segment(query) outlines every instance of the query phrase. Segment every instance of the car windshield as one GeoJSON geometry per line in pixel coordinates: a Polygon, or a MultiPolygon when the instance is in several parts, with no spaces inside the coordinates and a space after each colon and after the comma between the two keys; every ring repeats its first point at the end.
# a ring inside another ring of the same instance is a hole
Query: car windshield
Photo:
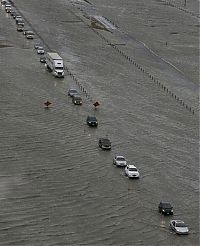
{"type": "Polygon", "coordinates": [[[96,121],[96,118],[91,116],[92,117],[88,117],[88,120],[95,121],[96,121]]]}
{"type": "Polygon", "coordinates": [[[121,157],[117,157],[117,160],[120,161],[125,161],[125,158],[121,157]]]}
{"type": "Polygon", "coordinates": [[[103,142],[105,144],[110,144],[110,141],[108,139],[104,139],[103,142]]]}
{"type": "Polygon", "coordinates": [[[172,207],[170,203],[164,203],[162,204],[163,208],[171,208],[172,207]]]}
{"type": "Polygon", "coordinates": [[[70,91],[68,92],[73,93],[79,93],[74,89],[70,89],[70,91]]]}
{"type": "Polygon", "coordinates": [[[137,171],[137,169],[135,168],[131,168],[133,167],[129,168],[129,171],[137,171]]]}
{"type": "Polygon", "coordinates": [[[56,70],[63,70],[63,67],[55,67],[56,70]]]}
{"type": "Polygon", "coordinates": [[[177,224],[176,222],[176,227],[188,227],[182,222],[178,222],[177,224]]]}

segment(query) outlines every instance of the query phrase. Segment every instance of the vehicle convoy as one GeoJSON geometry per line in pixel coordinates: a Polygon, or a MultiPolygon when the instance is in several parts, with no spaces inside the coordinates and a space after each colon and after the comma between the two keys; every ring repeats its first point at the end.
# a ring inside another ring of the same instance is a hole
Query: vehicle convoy
{"type": "Polygon", "coordinates": [[[46,65],[47,69],[51,71],[55,77],[60,77],[60,78],[64,77],[64,66],[63,59],[56,53],[54,53],[48,52],[46,56],[46,65]]]}

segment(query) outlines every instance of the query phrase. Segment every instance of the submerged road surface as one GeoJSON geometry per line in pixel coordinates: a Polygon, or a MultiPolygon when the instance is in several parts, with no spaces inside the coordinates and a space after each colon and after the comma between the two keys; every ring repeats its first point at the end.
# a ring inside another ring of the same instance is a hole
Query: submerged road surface
{"type": "MultiPolygon", "coordinates": [[[[175,7],[170,6],[164,1],[126,1],[126,5],[120,1],[99,1],[37,0],[31,1],[15,0],[15,7],[25,20],[25,28],[35,31],[35,40],[27,40],[22,33],[16,31],[15,21],[10,15],[6,14],[3,5],[0,10],[0,242],[1,246],[29,246],[86,245],[90,246],[125,245],[130,246],[146,245],[151,246],[166,245],[181,246],[199,246],[199,185],[198,126],[198,18],[175,7]],[[46,51],[56,51],[65,61],[65,79],[55,79],[39,61],[39,57],[34,48],[34,42],[43,42],[46,51]],[[134,163],[140,173],[140,180],[129,180],[124,174],[124,169],[115,167],[111,162],[115,154],[126,156],[128,163],[134,163]],[[182,219],[189,227],[190,233],[186,236],[178,236],[168,228],[170,219],[182,219]],[[158,213],[158,205],[161,200],[168,201],[174,206],[174,216],[163,216],[158,213]],[[69,88],[77,88],[83,99],[83,106],[74,106],[67,94],[69,88]],[[112,151],[104,151],[98,148],[98,138],[106,136],[112,141],[112,151]],[[96,129],[86,126],[87,115],[95,115],[100,123],[96,129]],[[102,23],[92,22],[91,16],[97,16],[102,23]],[[48,109],[44,108],[44,103],[47,99],[52,103],[48,109]],[[93,104],[97,100],[101,105],[95,110],[93,104]]],[[[196,1],[190,1],[189,11],[195,12],[196,1]]]]}

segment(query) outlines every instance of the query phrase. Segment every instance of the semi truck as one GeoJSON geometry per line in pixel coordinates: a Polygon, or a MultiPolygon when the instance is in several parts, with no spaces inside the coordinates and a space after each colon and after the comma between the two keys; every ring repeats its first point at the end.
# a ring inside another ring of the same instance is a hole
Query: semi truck
{"type": "Polygon", "coordinates": [[[52,72],[55,77],[60,77],[60,78],[64,77],[64,66],[63,59],[56,53],[48,52],[46,55],[46,66],[48,70],[52,72]]]}

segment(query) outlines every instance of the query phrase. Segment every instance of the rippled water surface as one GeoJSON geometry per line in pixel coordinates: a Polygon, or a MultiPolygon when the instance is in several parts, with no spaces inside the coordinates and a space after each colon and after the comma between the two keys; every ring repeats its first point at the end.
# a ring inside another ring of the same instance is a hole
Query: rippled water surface
{"type": "MultiPolygon", "coordinates": [[[[198,141],[198,117],[195,75],[190,72],[197,66],[195,61],[193,65],[187,57],[191,50],[188,46],[182,54],[186,59],[184,63],[179,64],[181,50],[176,51],[175,46],[180,41],[174,39],[168,53],[161,45],[156,52],[157,56],[140,44],[148,39],[148,48],[153,48],[155,36],[152,40],[145,28],[140,31],[145,31],[143,35],[139,34],[138,29],[141,24],[132,14],[126,15],[133,8],[141,18],[147,18],[139,12],[144,1],[128,1],[127,6],[119,1],[111,1],[106,10],[104,1],[46,1],[33,1],[15,0],[16,7],[25,20],[26,27],[35,31],[35,40],[26,40],[23,34],[16,31],[15,21],[0,7],[0,229],[0,245],[22,246],[89,245],[94,246],[119,245],[166,245],[197,246],[199,242],[199,186],[198,141]],[[44,43],[45,50],[58,52],[65,60],[66,74],[64,79],[55,79],[39,61],[39,57],[34,50],[34,43],[39,40],[44,43]],[[116,46],[153,74],[176,94],[180,93],[182,99],[196,110],[194,114],[167,93],[118,51],[108,44],[107,40],[116,44],[122,43],[116,46]],[[140,172],[140,180],[129,180],[124,174],[124,169],[114,167],[112,160],[115,154],[126,156],[128,162],[135,164],[140,172]],[[88,14],[103,16],[119,25],[118,31],[113,33],[100,29],[91,29],[88,14]],[[169,219],[183,219],[189,226],[190,232],[189,236],[178,236],[169,229],[169,219]],[[156,209],[160,200],[170,201],[174,207],[174,215],[170,217],[160,215],[156,209]],[[83,106],[75,106],[67,95],[68,88],[75,88],[80,91],[83,101],[83,106]],[[112,141],[112,151],[104,151],[98,148],[98,138],[107,136],[112,141]],[[99,122],[98,128],[89,128],[86,124],[87,115],[95,115],[99,122]],[[48,110],[43,106],[47,99],[52,103],[48,110]],[[100,106],[95,110],[92,104],[99,100],[100,106]],[[167,73],[171,73],[172,78],[177,77],[177,81],[173,83],[167,73]],[[174,69],[168,62],[177,67],[180,71],[174,69]],[[166,64],[161,58],[167,59],[166,64]],[[126,27],[128,17],[130,22],[126,27]],[[121,14],[116,18],[116,13],[121,14]]],[[[190,23],[195,23],[194,17],[178,10],[165,5],[158,1],[150,1],[145,7],[154,22],[154,15],[151,8],[152,4],[160,8],[174,18],[178,14],[182,19],[187,18],[190,23]]],[[[163,43],[163,34],[159,28],[156,33],[158,42],[163,43]]],[[[180,31],[186,32],[186,27],[180,24],[180,31]]],[[[185,33],[185,39],[188,43],[190,35],[185,33]]],[[[166,25],[167,32],[171,29],[166,25]]],[[[193,25],[193,32],[197,31],[193,25]]]]}

